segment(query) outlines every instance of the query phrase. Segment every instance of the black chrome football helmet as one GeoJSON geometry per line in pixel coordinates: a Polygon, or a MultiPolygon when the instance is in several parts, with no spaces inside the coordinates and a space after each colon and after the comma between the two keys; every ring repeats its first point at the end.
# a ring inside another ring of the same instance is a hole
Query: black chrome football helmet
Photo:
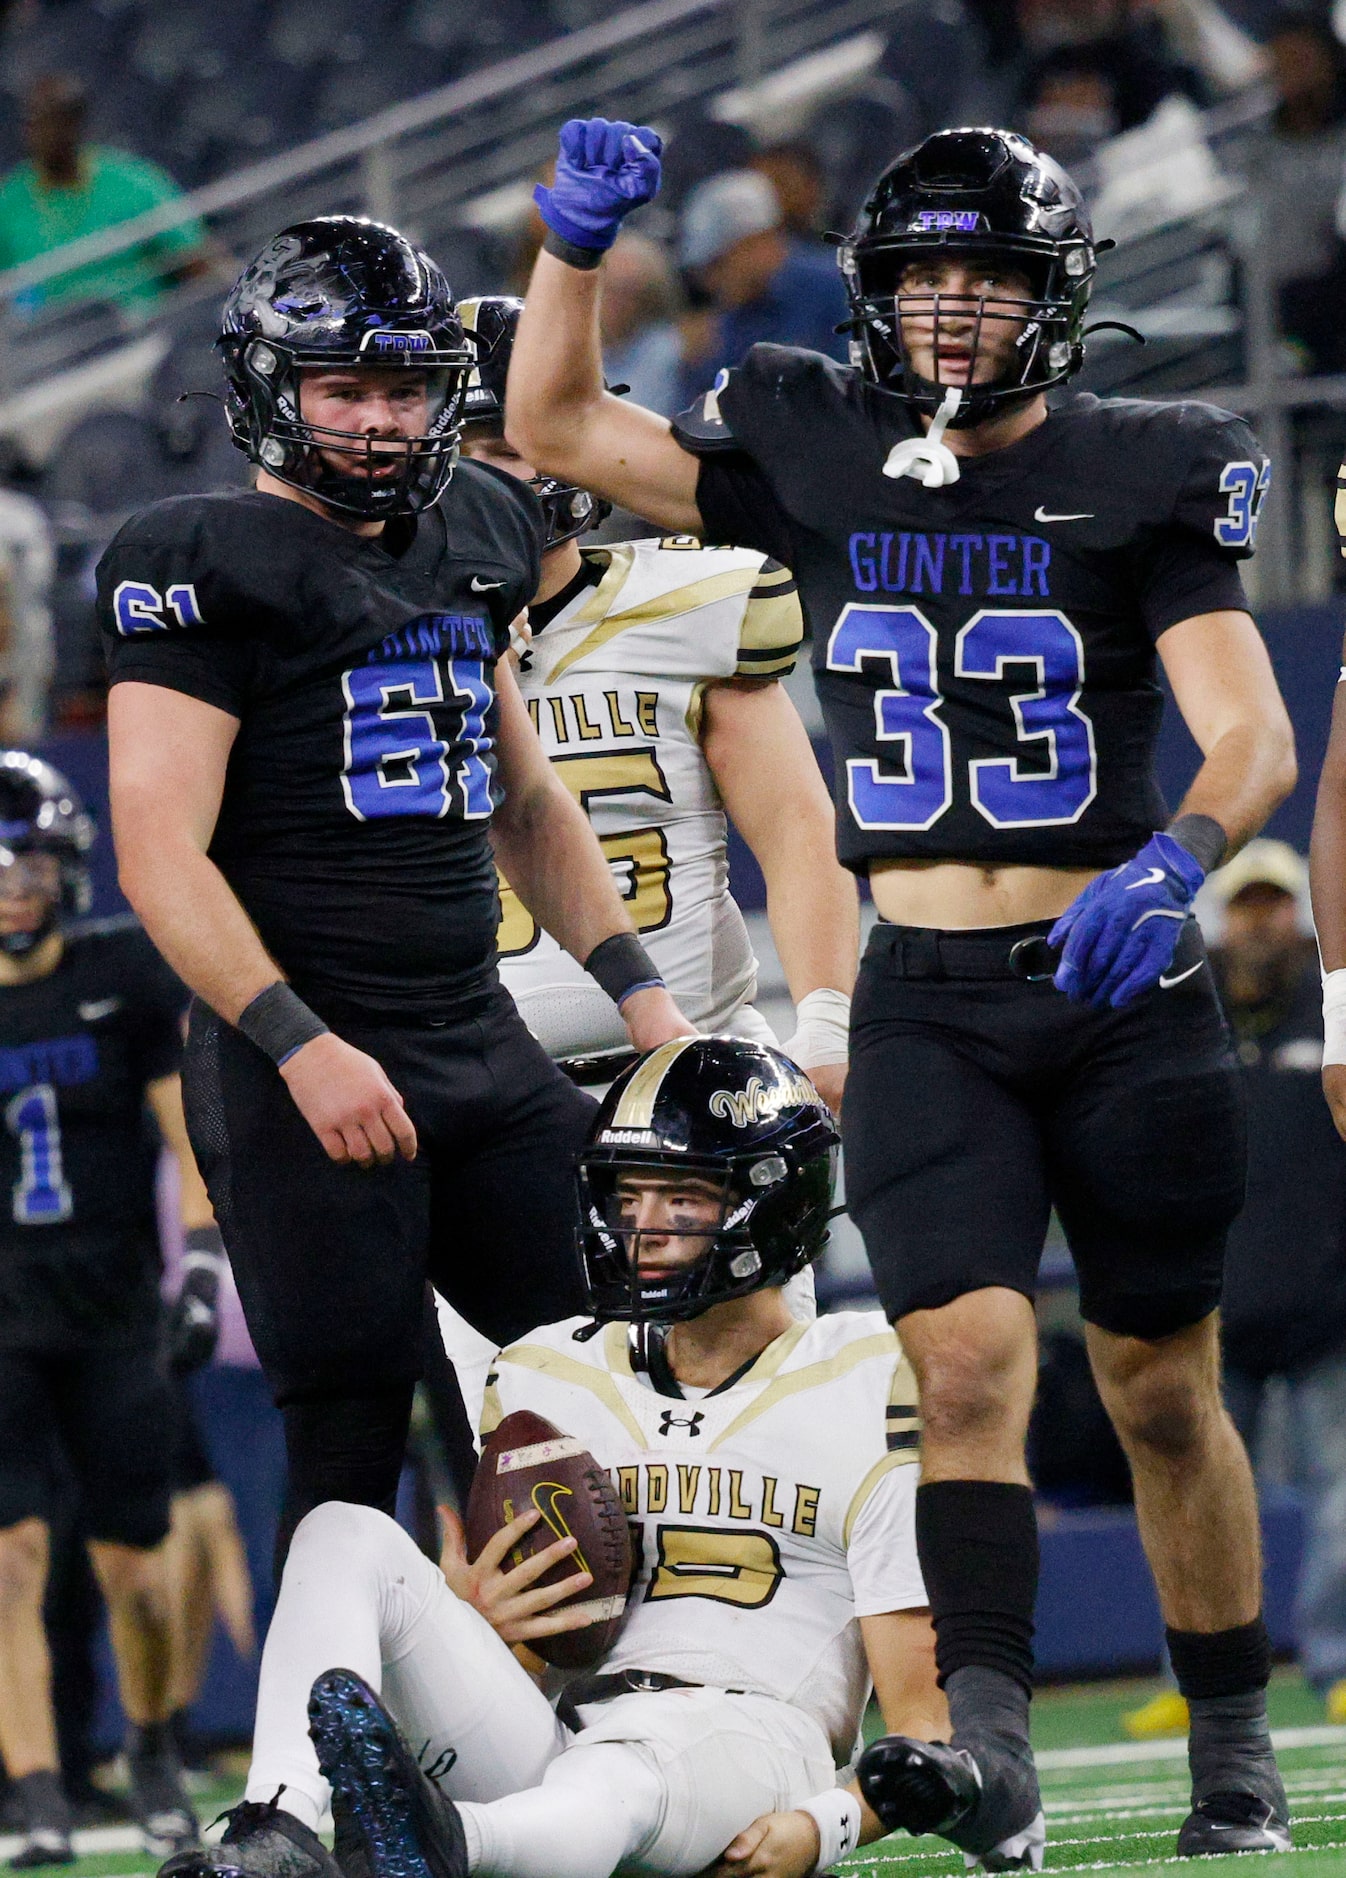
{"type": "Polygon", "coordinates": [[[226,408],[234,441],[253,461],[280,480],[310,492],[331,508],[373,519],[424,510],[447,486],[457,459],[461,399],[472,361],[445,277],[433,262],[395,229],[361,218],[336,214],[298,223],[274,236],[243,272],[226,302],[219,340],[227,378],[226,408]],[[383,368],[424,373],[428,389],[426,429],[389,450],[389,440],[305,422],[300,409],[300,376],[305,367],[383,368]],[[337,469],[328,458],[350,459],[337,469]]]}
{"type": "Polygon", "coordinates": [[[1083,324],[1096,270],[1097,251],[1082,194],[1063,168],[1016,133],[989,127],[936,132],[891,165],[876,182],[839,254],[852,310],[852,359],[873,381],[928,415],[938,411],[950,387],[938,381],[942,329],[948,345],[950,321],[957,323],[959,350],[971,347],[970,374],[989,322],[1009,320],[1019,329],[1009,366],[986,384],[969,383],[952,427],[973,425],[1070,377],[1083,363],[1083,324]],[[1029,297],[994,302],[899,287],[906,270],[923,259],[948,254],[991,259],[1028,277],[1029,297]],[[916,373],[904,338],[903,320],[932,319],[936,374],[934,380],[916,373]]]}
{"type": "Polygon", "coordinates": [[[32,950],[56,925],[61,914],[77,916],[89,912],[91,889],[85,858],[94,840],[93,824],[68,780],[44,760],[17,749],[0,750],[0,878],[22,868],[24,858],[35,854],[52,855],[59,863],[59,886],[40,925],[29,931],[0,935],[0,951],[18,957],[32,950]]]}
{"type": "Polygon", "coordinates": [[[577,1165],[581,1255],[589,1306],[597,1320],[666,1325],[697,1317],[713,1305],[786,1282],[818,1257],[826,1241],[840,1139],[833,1117],[804,1072],[777,1050],[730,1037],[678,1038],[645,1055],[618,1078],[603,1101],[577,1165]],[[691,1178],[700,1188],[700,1214],[641,1228],[623,1192],[624,1175],[691,1178]],[[705,1238],[705,1253],[693,1264],[641,1274],[641,1241],[653,1237],[705,1238]]]}
{"type": "MultiPolygon", "coordinates": [[[[495,434],[503,434],[506,383],[512,347],[523,302],[516,297],[499,295],[463,300],[457,309],[477,362],[467,381],[462,418],[464,428],[478,426],[495,434]]],[[[551,549],[598,526],[611,511],[612,504],[586,490],[547,475],[537,475],[529,481],[541,503],[546,517],[546,548],[551,549]]]]}

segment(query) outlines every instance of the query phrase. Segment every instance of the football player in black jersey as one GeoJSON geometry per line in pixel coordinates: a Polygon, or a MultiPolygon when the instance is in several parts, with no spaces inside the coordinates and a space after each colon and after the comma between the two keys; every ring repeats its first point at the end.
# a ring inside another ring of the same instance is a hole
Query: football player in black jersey
{"type": "Polygon", "coordinates": [[[565,126],[555,184],[538,195],[549,233],[532,279],[509,380],[506,429],[530,462],[670,526],[759,547],[793,567],[812,629],[816,676],[836,756],[839,853],[868,879],[881,917],[857,983],[844,1120],[850,1206],[920,1382],[927,1438],[917,1527],[955,1730],[953,1751],[889,1741],[863,1763],[870,1800],[891,1824],[939,1829],[989,1868],[1035,1867],[1044,1838],[1027,1728],[1038,1541],[1022,1446],[1036,1378],[1033,1287],[1053,1204],[1073,1245],[1094,1373],[1129,1456],[1176,1674],[1190,1702],[1193,1810],[1178,1839],[1184,1854],[1286,1847],[1290,1837],[1264,1716],[1270,1650],[1261,1617],[1256,1508],[1247,1460],[1219,1400],[1217,1318],[1224,1234],[1241,1201],[1244,1155],[1236,1067],[1189,907],[1206,872],[1258,828],[1294,782],[1293,736],[1239,580],[1270,466],[1244,422],[1211,407],[1058,395],[1079,364],[1097,251],[1078,190],[1061,169],[1012,133],[940,132],[883,173],[841,255],[854,313],[851,367],[785,347],[757,346],[676,424],[603,394],[598,346],[599,263],[623,216],[658,187],[658,137],[643,128],[594,120],[565,126]],[[1162,666],[1205,761],[1171,821],[1151,774],[1162,666]]]}
{"type": "Polygon", "coordinates": [[[221,341],[234,439],[259,467],[255,490],[159,502],[124,526],[99,564],[99,612],[109,660],[112,807],[122,883],[158,946],[195,993],[184,1076],[190,1133],[225,1237],[254,1342],[285,1417],[289,1465],[288,1526],[329,1497],[393,1508],[416,1376],[426,1272],[466,1318],[497,1340],[579,1305],[569,1212],[570,1161],[593,1109],[532,1040],[495,976],[496,858],[522,899],[618,1002],[637,1048],[689,1031],[634,934],[588,822],[549,768],[501,655],[537,581],[543,528],[535,496],[513,479],[456,459],[460,402],[471,356],[440,269],[391,228],[329,216],[282,231],[245,270],[226,305],[221,341]]]}
{"type": "Polygon", "coordinates": [[[169,1530],[172,1408],[161,1358],[155,1171],[160,1138],[176,1152],[189,1245],[206,1257],[219,1236],[185,1135],[179,1081],[184,991],[132,919],[70,925],[87,904],[85,863],[92,827],[69,784],[44,761],[8,749],[0,757],[0,1182],[6,1200],[0,1220],[0,1754],[17,1792],[26,1838],[13,1863],[21,1868],[71,1861],[70,1812],[60,1786],[43,1610],[52,1510],[52,1445],[66,1455],[79,1489],[82,1529],[107,1606],[122,1705],[127,1717],[131,1799],[149,1849],[161,1856],[197,1835],[170,1738],[171,1670],[170,1586],[163,1542],[169,1530]]]}

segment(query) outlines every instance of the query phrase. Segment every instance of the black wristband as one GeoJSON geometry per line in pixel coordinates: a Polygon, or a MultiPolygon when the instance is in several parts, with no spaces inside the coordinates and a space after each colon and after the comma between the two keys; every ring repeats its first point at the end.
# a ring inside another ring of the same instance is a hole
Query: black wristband
{"type": "Polygon", "coordinates": [[[584,968],[618,1006],[635,991],[664,986],[664,980],[636,935],[628,932],[613,935],[599,943],[584,962],[584,968]]]}
{"type": "Polygon", "coordinates": [[[1165,832],[1194,858],[1207,874],[1213,872],[1225,858],[1229,843],[1226,831],[1214,818],[1197,813],[1187,813],[1178,816],[1165,832]]]}
{"type": "Polygon", "coordinates": [[[235,1025],[242,1034],[267,1054],[278,1068],[308,1042],[327,1032],[328,1028],[285,981],[277,981],[258,994],[239,1015],[235,1025]]]}
{"type": "Polygon", "coordinates": [[[571,243],[548,227],[542,244],[543,250],[569,266],[582,271],[591,271],[597,268],[605,257],[607,249],[592,249],[571,243]]]}

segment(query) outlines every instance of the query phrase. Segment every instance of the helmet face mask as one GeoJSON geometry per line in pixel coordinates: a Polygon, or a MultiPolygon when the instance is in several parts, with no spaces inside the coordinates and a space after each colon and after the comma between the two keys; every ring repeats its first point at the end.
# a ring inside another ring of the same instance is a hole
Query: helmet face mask
{"type": "Polygon", "coordinates": [[[731,1038],[695,1038],[660,1046],[618,1079],[602,1105],[577,1169],[581,1257],[590,1310],[598,1320],[667,1325],[694,1318],[718,1304],[784,1283],[822,1253],[834,1186],[838,1135],[830,1113],[802,1072],[779,1052],[731,1038]]]}
{"type": "Polygon", "coordinates": [[[315,497],[329,508],[370,520],[420,511],[439,499],[457,461],[461,406],[472,357],[440,269],[395,230],[356,217],[332,216],[298,224],[272,239],[241,276],[226,304],[220,341],[228,381],[226,408],[235,443],[268,474],[315,497]],[[304,413],[304,374],[315,372],[357,374],[361,380],[415,373],[425,393],[423,418],[414,433],[380,424],[378,432],[317,423],[304,413]]]}
{"type": "Polygon", "coordinates": [[[1014,133],[989,130],[940,131],[903,157],[879,179],[839,256],[852,308],[852,360],[877,384],[929,416],[935,414],[955,384],[964,394],[951,426],[965,428],[1024,403],[1077,371],[1083,360],[1083,324],[1096,266],[1096,250],[1082,196],[1062,169],[1014,133]],[[989,292],[972,278],[978,268],[1005,281],[1004,291],[989,292]],[[955,275],[953,290],[937,288],[939,273],[955,275]],[[933,285],[920,285],[919,272],[926,270],[933,285]]]}
{"type": "Polygon", "coordinates": [[[33,951],[59,924],[62,917],[87,914],[91,901],[91,888],[85,858],[94,838],[93,824],[66,779],[45,761],[18,750],[0,750],[0,906],[37,899],[44,907],[37,921],[6,931],[7,914],[0,916],[0,952],[18,959],[33,951]]]}
{"type": "MultiPolygon", "coordinates": [[[[468,377],[463,406],[463,429],[468,440],[504,439],[505,390],[511,352],[524,302],[513,296],[493,295],[464,300],[458,308],[476,363],[468,377]]],[[[524,479],[539,497],[546,523],[544,550],[549,551],[597,527],[611,512],[612,504],[577,485],[540,473],[524,479]]],[[[507,459],[497,466],[510,471],[507,459]]]]}

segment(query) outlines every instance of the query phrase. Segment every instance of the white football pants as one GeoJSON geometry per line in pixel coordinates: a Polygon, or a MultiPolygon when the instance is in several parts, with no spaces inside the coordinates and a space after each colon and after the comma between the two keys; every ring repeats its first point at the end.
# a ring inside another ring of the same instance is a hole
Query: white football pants
{"type": "Polygon", "coordinates": [[[570,1734],[507,1646],[478,1613],[455,1596],[440,1573],[396,1523],[372,1508],[329,1502],[308,1513],[294,1536],[262,1659],[248,1800],[268,1801],[284,1786],[283,1807],[315,1828],[329,1799],[307,1732],[307,1703],[312,1682],[329,1667],[353,1669],[382,1695],[421,1766],[462,1811],[473,1870],[509,1878],[608,1878],[618,1865],[671,1878],[700,1872],[759,1814],[790,1808],[834,1784],[836,1776],[826,1737],[811,1716],[778,1700],[698,1689],[626,1696],[582,1710],[583,1732],[570,1734]]]}

